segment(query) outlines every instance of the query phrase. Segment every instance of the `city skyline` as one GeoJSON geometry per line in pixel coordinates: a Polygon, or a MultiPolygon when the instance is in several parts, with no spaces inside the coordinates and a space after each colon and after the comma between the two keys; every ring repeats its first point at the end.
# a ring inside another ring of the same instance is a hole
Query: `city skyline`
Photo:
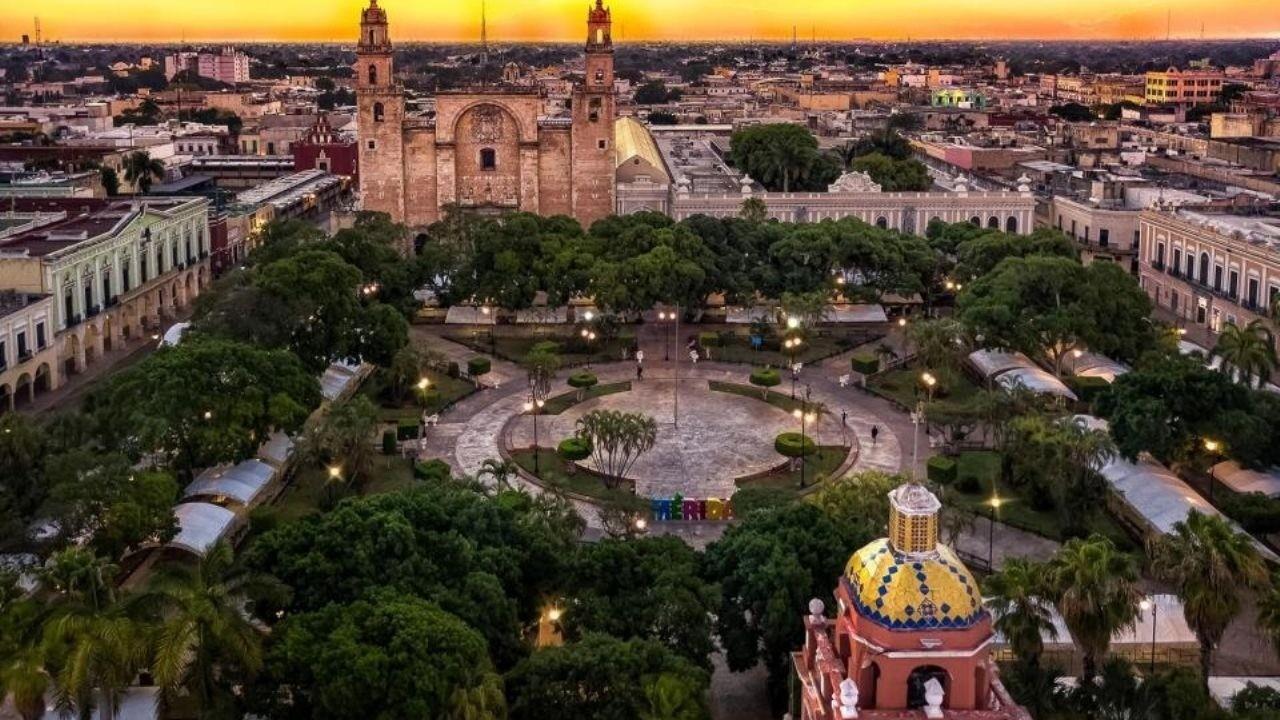
{"type": "MultiPolygon", "coordinates": [[[[617,41],[708,40],[730,41],[849,40],[1041,40],[1227,39],[1249,37],[1280,37],[1280,4],[1248,0],[1223,0],[1209,14],[1194,0],[1155,3],[1144,0],[1077,0],[1048,0],[1034,4],[975,0],[907,0],[888,7],[823,0],[798,7],[753,0],[619,0],[613,3],[617,41]]],[[[158,0],[132,0],[107,4],[106,0],[45,0],[38,8],[43,40],[69,42],[218,42],[353,42],[350,29],[362,3],[358,0],[339,0],[319,8],[306,0],[278,0],[264,16],[258,4],[240,0],[175,8],[158,0]]],[[[488,0],[488,35],[491,42],[578,41],[571,31],[586,4],[583,0],[488,0]]],[[[384,0],[382,4],[398,19],[393,41],[478,41],[482,0],[467,0],[426,7],[403,0],[384,0]]],[[[0,8],[0,37],[13,42],[22,34],[34,35],[35,7],[0,8]]]]}

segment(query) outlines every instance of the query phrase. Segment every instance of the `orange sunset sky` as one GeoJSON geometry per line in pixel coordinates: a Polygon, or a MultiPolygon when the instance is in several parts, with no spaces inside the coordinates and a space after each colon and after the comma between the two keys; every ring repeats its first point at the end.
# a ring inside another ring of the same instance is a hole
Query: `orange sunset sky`
{"type": "MultiPolygon", "coordinates": [[[[1280,0],[892,0],[613,0],[615,40],[790,39],[794,25],[803,40],[815,34],[818,39],[1041,38],[1087,38],[1110,39],[1164,38],[1169,12],[1173,37],[1190,38],[1205,37],[1280,37],[1280,0]]],[[[32,33],[34,15],[40,15],[44,38],[66,41],[278,41],[353,40],[360,0],[5,0],[0,3],[0,40],[13,42],[23,33],[32,33]]],[[[493,41],[578,40],[588,0],[487,0],[489,37],[493,41]]],[[[379,0],[391,15],[393,39],[450,41],[478,39],[481,0],[379,0]]]]}

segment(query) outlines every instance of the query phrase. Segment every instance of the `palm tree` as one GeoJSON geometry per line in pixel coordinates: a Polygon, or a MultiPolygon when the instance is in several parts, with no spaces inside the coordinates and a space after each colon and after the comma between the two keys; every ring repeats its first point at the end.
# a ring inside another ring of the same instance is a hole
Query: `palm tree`
{"type": "Polygon", "coordinates": [[[1277,356],[1274,344],[1274,337],[1260,320],[1255,320],[1243,328],[1233,324],[1228,324],[1221,333],[1210,355],[1221,357],[1223,369],[1233,369],[1246,384],[1253,384],[1255,380],[1260,388],[1277,366],[1277,356]]]}
{"type": "Polygon", "coordinates": [[[44,646],[39,642],[28,642],[17,648],[11,648],[0,665],[0,698],[10,697],[18,714],[25,720],[39,720],[44,716],[46,708],[46,694],[52,682],[46,668],[44,646]]]}
{"type": "Polygon", "coordinates": [[[1265,567],[1249,535],[1234,530],[1222,517],[1206,515],[1192,509],[1185,520],[1175,523],[1173,531],[1150,544],[1151,568],[1157,577],[1172,584],[1183,603],[1183,611],[1187,621],[1200,643],[1201,680],[1207,690],[1214,652],[1228,625],[1241,612],[1241,589],[1261,587],[1266,581],[1265,567]]]}
{"type": "Polygon", "coordinates": [[[135,151],[126,156],[123,162],[124,176],[127,181],[133,184],[139,193],[146,194],[150,190],[153,179],[160,179],[164,177],[165,169],[162,162],[152,158],[147,151],[135,151]]]}
{"type": "Polygon", "coordinates": [[[114,599],[114,578],[119,568],[86,548],[70,547],[53,554],[41,571],[41,580],[45,586],[56,594],[60,603],[76,603],[86,606],[91,611],[96,611],[110,605],[114,599]]]}
{"type": "Polygon", "coordinates": [[[517,475],[518,467],[514,461],[489,458],[482,463],[477,475],[491,477],[499,490],[503,491],[511,489],[510,478],[517,475]]]}
{"type": "Polygon", "coordinates": [[[1051,603],[1047,600],[1046,569],[1044,565],[1022,558],[1014,558],[1007,561],[1000,571],[987,579],[986,592],[991,596],[986,602],[996,619],[994,626],[1007,640],[1015,654],[1032,667],[1038,667],[1043,650],[1043,636],[1047,634],[1052,638],[1057,638],[1050,611],[1051,603]]]}
{"type": "Polygon", "coordinates": [[[1137,587],[1137,572],[1130,557],[1118,551],[1109,539],[1095,534],[1086,539],[1074,538],[1067,542],[1048,563],[1046,577],[1050,595],[1071,634],[1080,646],[1083,654],[1083,676],[1088,682],[1096,679],[1099,659],[1108,651],[1111,637],[1115,632],[1132,626],[1137,618],[1141,594],[1137,587]]]}
{"type": "Polygon", "coordinates": [[[96,706],[104,720],[114,717],[124,691],[134,680],[147,661],[147,645],[143,628],[125,613],[122,605],[117,604],[105,609],[93,609],[82,605],[60,609],[45,625],[45,643],[56,650],[58,671],[56,675],[55,697],[59,708],[76,710],[84,717],[96,706]]]}
{"type": "Polygon", "coordinates": [[[798,181],[806,175],[813,160],[811,149],[795,143],[785,142],[779,142],[770,147],[769,154],[769,164],[775,176],[781,180],[783,193],[789,192],[793,180],[798,181]]]}
{"type": "Polygon", "coordinates": [[[228,675],[236,671],[252,676],[262,665],[261,635],[245,613],[247,595],[256,579],[234,570],[232,551],[226,543],[217,543],[196,566],[171,564],[159,569],[138,601],[139,608],[155,612],[160,621],[153,640],[152,676],[167,695],[185,688],[208,710],[213,704],[215,692],[228,681],[228,675]]]}
{"type": "Polygon", "coordinates": [[[858,156],[860,148],[857,143],[850,141],[838,146],[834,150],[835,154],[840,160],[842,169],[849,170],[855,160],[858,156]]]}
{"type": "Polygon", "coordinates": [[[326,415],[309,426],[299,442],[299,454],[312,462],[323,465],[331,465],[338,471],[330,474],[330,480],[340,479],[354,487],[362,479],[372,466],[375,453],[372,439],[378,423],[378,410],[367,396],[357,395],[351,399],[335,404],[326,415]]]}
{"type": "Polygon", "coordinates": [[[1270,587],[1258,600],[1258,615],[1256,623],[1258,628],[1271,642],[1276,652],[1280,655],[1280,576],[1276,576],[1270,587]]]}
{"type": "Polygon", "coordinates": [[[648,705],[648,709],[641,709],[639,713],[641,720],[696,720],[707,716],[705,704],[703,700],[702,691],[694,681],[671,672],[667,672],[654,677],[645,678],[643,682],[643,692],[648,705]]]}
{"type": "Polygon", "coordinates": [[[950,370],[957,365],[960,352],[963,347],[961,340],[963,329],[958,321],[948,318],[920,320],[907,328],[907,339],[923,366],[939,371],[950,370]]]}
{"type": "Polygon", "coordinates": [[[448,701],[447,720],[503,720],[508,715],[501,677],[490,670],[472,667],[467,670],[469,676],[466,683],[461,684],[452,691],[448,701]]]}

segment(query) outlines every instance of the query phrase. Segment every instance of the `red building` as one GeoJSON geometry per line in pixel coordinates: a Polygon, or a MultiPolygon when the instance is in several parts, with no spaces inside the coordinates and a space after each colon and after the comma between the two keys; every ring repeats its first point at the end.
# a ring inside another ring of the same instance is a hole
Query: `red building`
{"type": "Polygon", "coordinates": [[[354,178],[358,177],[358,149],[355,141],[345,139],[330,127],[326,115],[321,114],[302,141],[292,144],[292,149],[296,171],[318,169],[332,174],[354,178]]]}
{"type": "Polygon", "coordinates": [[[835,619],[827,619],[822,601],[815,599],[805,620],[806,640],[804,648],[793,656],[800,696],[800,720],[939,718],[957,720],[1030,720],[1030,715],[1013,701],[999,680],[988,650],[993,637],[991,616],[984,607],[976,580],[948,546],[938,543],[938,499],[923,486],[909,482],[890,492],[889,536],[859,549],[850,559],[834,593],[838,603],[835,619]]]}

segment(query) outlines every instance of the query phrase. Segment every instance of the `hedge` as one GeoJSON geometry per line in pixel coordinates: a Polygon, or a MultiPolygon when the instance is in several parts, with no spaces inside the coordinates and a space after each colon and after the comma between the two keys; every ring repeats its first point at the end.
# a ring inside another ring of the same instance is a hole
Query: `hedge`
{"type": "Polygon", "coordinates": [[[590,388],[598,383],[598,377],[592,373],[583,371],[569,375],[567,382],[569,386],[580,389],[590,388]]]}
{"type": "Polygon", "coordinates": [[[429,481],[445,481],[450,480],[452,475],[450,466],[442,460],[438,459],[431,459],[431,460],[415,463],[413,470],[414,477],[420,480],[429,481]]]}
{"type": "Polygon", "coordinates": [[[1280,531],[1280,501],[1258,492],[1230,494],[1219,504],[1226,515],[1236,520],[1249,532],[1266,535],[1280,531]]]}
{"type": "Polygon", "coordinates": [[[781,376],[777,369],[773,368],[765,368],[752,371],[749,379],[751,384],[761,387],[766,388],[777,386],[781,383],[781,376]]]}
{"type": "Polygon", "coordinates": [[[470,376],[481,376],[491,371],[491,362],[488,358],[482,357],[475,357],[467,360],[467,371],[470,376]]]}
{"type": "Polygon", "coordinates": [[[406,418],[402,418],[397,422],[396,437],[400,440],[406,440],[418,438],[419,428],[419,422],[417,418],[411,417],[406,418]]]}
{"type": "Polygon", "coordinates": [[[957,463],[952,459],[942,456],[933,456],[927,462],[927,477],[934,482],[943,485],[948,485],[955,481],[957,474],[957,463]]]}
{"type": "Polygon", "coordinates": [[[778,435],[775,440],[775,450],[782,455],[791,458],[797,458],[803,455],[810,455],[816,452],[817,446],[813,438],[806,435],[802,437],[801,433],[791,432],[785,432],[778,435]]]}
{"type": "Polygon", "coordinates": [[[1081,401],[1090,403],[1095,399],[1111,385],[1104,378],[1087,376],[1081,377],[1077,376],[1069,379],[1067,383],[1081,401]]]}
{"type": "Polygon", "coordinates": [[[853,370],[864,375],[870,375],[879,371],[879,358],[868,353],[856,353],[851,358],[851,365],[853,370]]]}
{"type": "Polygon", "coordinates": [[[450,361],[447,366],[447,375],[451,378],[459,378],[461,374],[459,364],[455,361],[450,361]]]}
{"type": "Polygon", "coordinates": [[[386,455],[394,455],[398,448],[397,435],[396,431],[388,430],[382,434],[382,452],[386,455]]]}
{"type": "Polygon", "coordinates": [[[704,347],[717,347],[722,344],[720,334],[717,332],[701,332],[699,335],[699,344],[704,347]]]}
{"type": "Polygon", "coordinates": [[[589,457],[592,451],[591,443],[589,438],[576,436],[572,436],[560,442],[557,448],[557,452],[561,458],[567,462],[576,462],[589,457]]]}

